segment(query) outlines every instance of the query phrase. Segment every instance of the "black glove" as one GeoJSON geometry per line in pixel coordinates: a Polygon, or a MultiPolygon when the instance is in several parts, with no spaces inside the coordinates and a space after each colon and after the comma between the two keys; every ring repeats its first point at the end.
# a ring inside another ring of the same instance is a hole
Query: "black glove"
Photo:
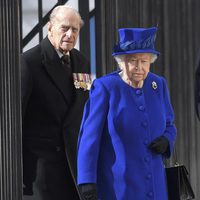
{"type": "Polygon", "coordinates": [[[82,195],[83,200],[97,200],[97,195],[96,184],[92,183],[87,183],[89,184],[83,184],[79,186],[80,190],[80,191],[82,195]]]}
{"type": "Polygon", "coordinates": [[[169,142],[166,137],[162,136],[157,138],[151,143],[150,143],[149,147],[148,145],[149,149],[151,149],[154,153],[161,154],[168,153],[169,149],[169,142]]]}

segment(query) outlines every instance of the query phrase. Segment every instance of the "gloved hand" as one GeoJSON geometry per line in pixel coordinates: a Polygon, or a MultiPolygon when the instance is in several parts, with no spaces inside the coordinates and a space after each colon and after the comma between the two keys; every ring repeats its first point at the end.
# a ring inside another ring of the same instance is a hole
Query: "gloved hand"
{"type": "Polygon", "coordinates": [[[87,183],[89,184],[83,184],[79,186],[80,190],[80,191],[82,195],[83,200],[97,200],[97,195],[96,184],[92,183],[87,183]]]}
{"type": "Polygon", "coordinates": [[[152,142],[151,142],[149,146],[148,145],[149,149],[150,149],[155,153],[159,154],[163,154],[168,152],[169,150],[169,142],[167,138],[163,136],[157,138],[152,142]]]}

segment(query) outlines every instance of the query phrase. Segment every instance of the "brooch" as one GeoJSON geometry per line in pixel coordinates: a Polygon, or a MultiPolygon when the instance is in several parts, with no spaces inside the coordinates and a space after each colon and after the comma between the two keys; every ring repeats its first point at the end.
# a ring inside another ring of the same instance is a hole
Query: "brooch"
{"type": "Polygon", "coordinates": [[[76,89],[81,89],[81,87],[84,91],[89,90],[90,90],[92,82],[91,75],[92,74],[80,73],[73,73],[73,75],[74,85],[76,89]]]}
{"type": "Polygon", "coordinates": [[[152,87],[155,91],[157,88],[157,84],[154,80],[152,83],[152,87]]]}

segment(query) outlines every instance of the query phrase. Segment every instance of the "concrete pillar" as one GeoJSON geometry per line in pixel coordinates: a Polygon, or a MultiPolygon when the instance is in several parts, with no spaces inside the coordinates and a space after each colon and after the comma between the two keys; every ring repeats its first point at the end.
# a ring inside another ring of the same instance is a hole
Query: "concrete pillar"
{"type": "Polygon", "coordinates": [[[19,0],[1,0],[0,3],[0,70],[0,200],[22,200],[22,164],[21,160],[22,155],[21,150],[21,114],[20,91],[20,75],[19,66],[20,44],[20,4],[19,0]]]}

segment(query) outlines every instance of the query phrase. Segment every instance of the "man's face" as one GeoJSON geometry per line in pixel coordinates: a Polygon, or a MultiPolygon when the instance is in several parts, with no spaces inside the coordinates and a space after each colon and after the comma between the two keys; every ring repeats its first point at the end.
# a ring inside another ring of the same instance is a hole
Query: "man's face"
{"type": "Polygon", "coordinates": [[[56,49],[65,54],[69,51],[74,48],[75,44],[76,44],[80,29],[80,23],[79,19],[77,15],[71,11],[68,10],[67,13],[65,10],[61,10],[57,15],[54,21],[53,22],[49,22],[48,27],[48,35],[51,42],[56,49]]]}

